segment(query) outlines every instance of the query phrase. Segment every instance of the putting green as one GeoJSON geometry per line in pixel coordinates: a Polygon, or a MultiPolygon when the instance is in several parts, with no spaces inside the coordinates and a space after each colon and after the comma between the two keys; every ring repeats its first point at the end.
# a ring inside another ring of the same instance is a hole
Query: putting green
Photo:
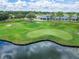
{"type": "Polygon", "coordinates": [[[36,38],[47,35],[56,36],[54,37],[60,38],[66,40],[71,40],[73,38],[71,34],[67,32],[55,29],[39,29],[41,30],[37,30],[30,32],[27,33],[27,37],[30,38],[34,38],[32,39],[36,38]]]}

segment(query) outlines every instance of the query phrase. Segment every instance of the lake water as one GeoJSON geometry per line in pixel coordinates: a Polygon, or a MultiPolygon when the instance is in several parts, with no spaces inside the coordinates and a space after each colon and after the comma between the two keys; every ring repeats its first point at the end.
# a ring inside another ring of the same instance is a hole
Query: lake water
{"type": "Polygon", "coordinates": [[[0,40],[0,59],[79,59],[79,48],[75,48],[71,47],[73,48],[69,47],[61,46],[54,43],[50,41],[44,41],[32,44],[31,44],[24,46],[20,46],[16,45],[6,42],[1,42],[0,40]]]}

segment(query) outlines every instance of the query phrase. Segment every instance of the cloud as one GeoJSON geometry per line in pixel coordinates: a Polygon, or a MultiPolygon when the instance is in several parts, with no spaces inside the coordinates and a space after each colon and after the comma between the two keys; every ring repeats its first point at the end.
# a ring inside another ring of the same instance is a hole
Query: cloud
{"type": "Polygon", "coordinates": [[[13,3],[8,2],[8,0],[1,0],[3,1],[0,0],[0,10],[8,10],[6,11],[13,10],[13,11],[20,10],[24,10],[24,7],[28,5],[27,4],[25,1],[22,1],[18,0],[17,2],[13,3]]]}
{"type": "Polygon", "coordinates": [[[63,3],[66,2],[65,0],[57,0],[60,1],[65,1],[62,3],[58,2],[57,2],[54,0],[30,0],[30,2],[19,0],[18,1],[14,3],[8,2],[8,0],[0,0],[0,10],[11,10],[15,11],[18,10],[22,10],[35,11],[51,11],[49,12],[56,11],[63,11],[67,12],[68,11],[72,11],[79,12],[79,6],[78,8],[79,4],[79,1],[76,0],[74,3],[63,3]]]}
{"type": "Polygon", "coordinates": [[[7,8],[6,6],[6,10],[15,10],[13,11],[20,10],[24,10],[24,7],[27,6],[26,2],[22,1],[19,0],[18,2],[14,3],[8,3],[7,8]]]}
{"type": "Polygon", "coordinates": [[[37,10],[38,11],[42,10],[43,11],[51,9],[52,5],[53,6],[52,2],[50,2],[47,0],[40,0],[34,3],[29,3],[29,7],[28,8],[32,10],[37,10]]]}
{"type": "Polygon", "coordinates": [[[51,2],[47,0],[41,0],[39,1],[34,3],[30,3],[29,8],[29,9],[34,10],[38,11],[36,10],[41,11],[39,10],[46,11],[66,11],[64,12],[71,11],[75,11],[79,9],[78,5],[79,7],[79,3],[77,2],[76,2],[73,4],[61,3],[55,2],[52,0],[54,2],[51,2]]]}
{"type": "Polygon", "coordinates": [[[57,0],[55,1],[63,2],[66,0],[57,0]]]}

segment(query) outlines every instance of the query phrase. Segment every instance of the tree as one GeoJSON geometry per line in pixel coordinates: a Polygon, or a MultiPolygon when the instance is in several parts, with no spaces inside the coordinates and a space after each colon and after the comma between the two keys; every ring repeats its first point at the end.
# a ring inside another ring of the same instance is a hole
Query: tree
{"type": "Polygon", "coordinates": [[[3,21],[8,19],[9,18],[9,14],[5,12],[1,12],[0,15],[0,21],[3,21]]]}
{"type": "Polygon", "coordinates": [[[55,21],[57,16],[56,14],[58,13],[54,12],[50,15],[52,16],[55,21]]]}
{"type": "Polygon", "coordinates": [[[73,20],[72,19],[72,16],[75,14],[70,12],[68,13],[67,13],[69,17],[69,21],[73,20]]]}
{"type": "Polygon", "coordinates": [[[32,12],[31,12],[27,14],[26,17],[27,18],[28,18],[31,23],[35,17],[36,19],[36,15],[32,12]]]}
{"type": "Polygon", "coordinates": [[[16,15],[15,13],[15,18],[24,18],[25,16],[25,14],[21,11],[17,11],[16,15]]]}
{"type": "Polygon", "coordinates": [[[13,14],[9,14],[9,18],[12,19],[16,18],[15,17],[13,14]]]}
{"type": "Polygon", "coordinates": [[[79,13],[76,13],[77,17],[77,21],[79,21],[79,13]]]}
{"type": "Polygon", "coordinates": [[[57,12],[56,15],[57,16],[59,17],[59,20],[61,20],[61,17],[64,16],[63,12],[57,12]]]}

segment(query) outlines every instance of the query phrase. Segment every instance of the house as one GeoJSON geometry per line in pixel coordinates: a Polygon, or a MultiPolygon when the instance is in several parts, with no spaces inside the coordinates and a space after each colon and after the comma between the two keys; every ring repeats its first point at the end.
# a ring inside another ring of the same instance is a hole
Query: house
{"type": "MultiPolygon", "coordinates": [[[[44,21],[47,20],[52,20],[65,21],[69,21],[69,16],[64,16],[58,17],[60,16],[55,17],[48,15],[40,15],[42,16],[37,16],[37,19],[44,20],[44,21]]],[[[78,17],[76,16],[72,16],[71,19],[71,21],[77,21],[78,17]]]]}
{"type": "Polygon", "coordinates": [[[44,15],[40,16],[37,16],[37,19],[44,20],[48,20],[52,19],[52,17],[48,15],[44,15]]]}
{"type": "Polygon", "coordinates": [[[77,21],[78,17],[77,16],[73,16],[72,18],[71,16],[72,21],[77,21]]]}

